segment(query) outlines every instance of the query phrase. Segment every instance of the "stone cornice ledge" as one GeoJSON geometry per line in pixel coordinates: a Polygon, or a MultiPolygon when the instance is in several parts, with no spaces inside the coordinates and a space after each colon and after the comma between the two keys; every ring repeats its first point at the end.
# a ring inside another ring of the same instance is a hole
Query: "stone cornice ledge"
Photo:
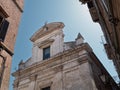
{"type": "Polygon", "coordinates": [[[6,51],[12,56],[14,54],[11,49],[6,46],[1,40],[0,42],[0,48],[4,48],[2,49],[6,51]]]}
{"type": "MultiPolygon", "coordinates": [[[[83,56],[83,59],[85,55],[87,55],[87,52],[92,52],[92,50],[90,46],[86,43],[82,43],[84,44],[79,45],[76,47],[65,51],[58,54],[53,57],[49,58],[49,60],[39,62],[35,63],[30,66],[25,68],[25,69],[18,71],[20,70],[18,70],[11,75],[16,76],[17,76],[19,72],[22,73],[26,73],[31,70],[31,71],[35,69],[37,67],[42,67],[40,69],[44,70],[46,65],[47,69],[48,68],[55,64],[58,64],[56,66],[61,63],[63,63],[70,60],[78,57],[79,56],[79,57],[82,56],[83,56]],[[86,54],[83,55],[76,55],[74,54],[77,53],[83,50],[86,50],[87,51],[86,54]],[[66,57],[69,57],[70,55],[70,59],[66,57]],[[63,57],[64,59],[61,61],[61,60],[63,57]]],[[[80,64],[81,61],[81,64],[85,62],[83,61],[78,60],[80,64]]],[[[86,63],[86,60],[85,61],[86,63]]]]}
{"type": "Polygon", "coordinates": [[[13,0],[13,1],[20,11],[23,12],[23,10],[19,5],[16,0],[13,0]]]}
{"type": "Polygon", "coordinates": [[[9,17],[9,16],[6,11],[5,12],[3,8],[0,4],[0,11],[2,11],[3,15],[4,17],[5,15],[5,18],[9,17]]]}

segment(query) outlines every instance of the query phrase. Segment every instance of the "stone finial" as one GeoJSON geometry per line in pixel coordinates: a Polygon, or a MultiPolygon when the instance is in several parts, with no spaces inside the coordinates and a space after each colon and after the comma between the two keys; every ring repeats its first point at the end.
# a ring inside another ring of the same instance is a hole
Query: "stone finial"
{"type": "Polygon", "coordinates": [[[82,38],[84,41],[84,39],[80,33],[78,33],[76,40],[82,38]]]}
{"type": "Polygon", "coordinates": [[[19,67],[17,68],[22,69],[24,68],[24,63],[22,59],[19,64],[19,67]]]}
{"type": "Polygon", "coordinates": [[[20,65],[24,63],[22,59],[19,64],[20,65]]]}
{"type": "Polygon", "coordinates": [[[76,39],[75,39],[76,41],[76,45],[78,45],[84,42],[84,39],[80,33],[79,32],[76,39]]]}
{"type": "Polygon", "coordinates": [[[43,28],[46,32],[48,30],[47,23],[46,21],[43,27],[43,28]]]}

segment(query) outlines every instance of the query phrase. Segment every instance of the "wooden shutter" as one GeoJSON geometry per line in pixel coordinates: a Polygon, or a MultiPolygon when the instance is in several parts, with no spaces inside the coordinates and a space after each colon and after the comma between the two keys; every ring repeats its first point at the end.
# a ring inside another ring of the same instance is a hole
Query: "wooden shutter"
{"type": "Polygon", "coordinates": [[[0,17],[0,22],[1,20],[0,25],[0,40],[3,41],[4,41],[7,31],[9,24],[9,22],[3,18],[0,17]]]}

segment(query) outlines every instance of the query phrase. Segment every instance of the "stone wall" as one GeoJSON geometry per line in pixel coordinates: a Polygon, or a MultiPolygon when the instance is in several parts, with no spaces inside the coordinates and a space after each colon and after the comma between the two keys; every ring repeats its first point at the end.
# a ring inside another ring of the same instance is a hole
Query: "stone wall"
{"type": "MultiPolygon", "coordinates": [[[[2,79],[0,90],[8,90],[9,84],[10,71],[11,67],[12,57],[14,51],[14,47],[16,39],[17,34],[20,21],[20,19],[22,11],[18,8],[19,4],[19,2],[17,6],[15,2],[14,1],[16,0],[0,0],[0,8],[4,10],[3,11],[9,16],[5,19],[9,22],[9,28],[8,26],[7,34],[6,34],[4,42],[0,42],[0,48],[1,46],[0,53],[1,57],[4,57],[5,59],[5,64],[4,71],[2,77],[2,78],[1,81],[2,79]]],[[[23,6],[23,1],[24,0],[20,1],[20,4],[22,8],[23,6]]]]}
{"type": "Polygon", "coordinates": [[[0,3],[0,5],[8,15],[8,18],[7,19],[10,24],[9,25],[8,31],[5,39],[5,42],[4,42],[6,46],[12,50],[13,51],[14,50],[14,46],[16,39],[17,34],[20,21],[21,13],[23,12],[21,12],[13,1],[14,0],[7,0],[9,1],[1,0],[0,3]]]}
{"type": "Polygon", "coordinates": [[[89,44],[83,44],[76,46],[77,47],[65,51],[60,54],[56,55],[53,57],[47,60],[38,62],[31,65],[12,74],[15,76],[14,86],[14,90],[41,90],[42,88],[50,86],[51,90],[87,90],[97,90],[97,89],[94,82],[89,65],[88,61],[90,57],[88,56],[87,52],[92,50],[91,49],[88,45],[89,44]]]}

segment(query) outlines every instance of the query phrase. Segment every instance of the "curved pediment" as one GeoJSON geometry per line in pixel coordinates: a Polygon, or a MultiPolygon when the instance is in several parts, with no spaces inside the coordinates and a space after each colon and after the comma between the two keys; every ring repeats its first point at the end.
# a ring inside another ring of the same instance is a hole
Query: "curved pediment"
{"type": "Polygon", "coordinates": [[[30,40],[34,42],[35,41],[40,38],[52,32],[52,31],[64,28],[64,23],[60,22],[52,22],[54,23],[50,23],[46,24],[42,27],[36,32],[34,33],[30,39],[30,40]]]}

